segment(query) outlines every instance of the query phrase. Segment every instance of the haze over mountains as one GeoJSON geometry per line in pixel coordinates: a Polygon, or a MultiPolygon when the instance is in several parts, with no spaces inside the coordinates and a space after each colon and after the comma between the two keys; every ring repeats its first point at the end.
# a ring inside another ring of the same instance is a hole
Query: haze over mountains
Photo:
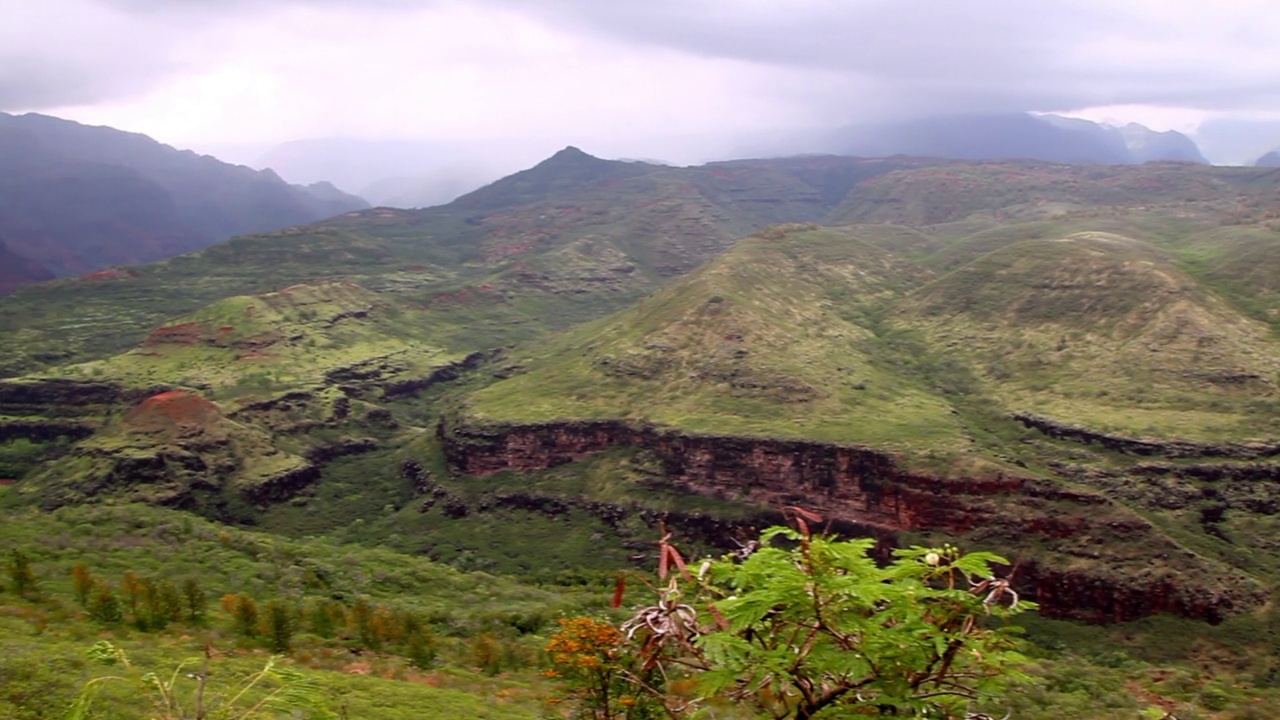
{"type": "MultiPolygon", "coordinates": [[[[1073,163],[1122,164],[1154,161],[1207,162],[1189,136],[1174,131],[1156,132],[1134,122],[1118,128],[1060,115],[1004,114],[938,116],[879,124],[848,126],[831,131],[780,132],[737,142],[733,156],[723,156],[724,150],[702,150],[702,160],[727,160],[736,157],[773,157],[806,154],[829,154],[877,157],[899,154],[960,159],[1032,159],[1073,163]]],[[[538,142],[505,142],[379,141],[333,138],[291,141],[278,146],[250,161],[255,167],[270,167],[291,181],[309,183],[324,179],[377,205],[423,207],[446,203],[464,192],[537,161],[530,153],[538,142]]],[[[696,149],[684,152],[698,158],[696,149]]]]}
{"type": "MultiPolygon", "coordinates": [[[[399,207],[424,207],[442,204],[530,161],[531,146],[518,142],[464,142],[366,141],[350,139],[302,140],[279,145],[256,160],[260,172],[164,146],[144,136],[34,115],[0,115],[0,151],[6,164],[0,201],[7,208],[0,232],[0,252],[10,259],[0,274],[0,292],[8,292],[25,283],[172,256],[236,235],[311,221],[363,206],[362,199],[339,190],[356,191],[372,204],[399,207]],[[306,185],[288,186],[275,172],[306,185]],[[65,207],[52,198],[56,192],[66,201],[65,207]]],[[[1163,161],[1205,163],[1193,140],[1178,132],[1154,132],[1136,123],[1115,127],[1066,116],[1015,113],[994,115],[958,115],[849,127],[830,132],[784,135],[753,141],[758,155],[827,154],[874,156],[904,155],[964,159],[1034,159],[1070,163],[1123,164],[1163,161]]]]}
{"type": "Polygon", "coordinates": [[[0,275],[0,294],[25,283],[91,272],[105,267],[153,261],[198,249],[243,233],[258,232],[309,222],[368,205],[362,200],[323,183],[305,187],[287,184],[271,171],[257,171],[161,144],[145,136],[33,114],[16,116],[0,113],[0,252],[6,255],[0,275]]]}

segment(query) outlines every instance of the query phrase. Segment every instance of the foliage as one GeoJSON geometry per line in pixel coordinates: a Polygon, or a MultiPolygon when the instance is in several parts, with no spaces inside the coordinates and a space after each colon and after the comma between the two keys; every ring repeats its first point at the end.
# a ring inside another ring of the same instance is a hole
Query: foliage
{"type": "Polygon", "coordinates": [[[553,704],[563,702],[571,704],[584,716],[594,720],[635,719],[649,716],[657,711],[656,703],[639,685],[630,680],[647,674],[637,664],[638,657],[626,647],[623,634],[612,624],[604,620],[583,616],[560,619],[560,630],[551,637],[546,647],[551,667],[545,674],[558,680],[562,691],[551,698],[553,704]]]}
{"type": "Polygon", "coordinates": [[[302,709],[310,710],[306,717],[318,719],[337,717],[326,709],[316,685],[302,674],[281,664],[277,657],[269,658],[260,670],[239,681],[225,682],[210,669],[210,659],[182,661],[165,677],[164,671],[135,668],[125,651],[111,642],[104,640],[95,644],[87,653],[90,660],[100,665],[119,666],[123,674],[96,677],[86,683],[67,716],[67,720],[84,720],[90,717],[95,698],[105,683],[119,682],[128,684],[152,706],[155,720],[249,720],[278,717],[279,713],[302,709]]]}
{"type": "Polygon", "coordinates": [[[649,695],[673,718],[700,717],[715,698],[752,703],[764,716],[775,718],[852,717],[869,714],[945,718],[959,717],[976,702],[996,695],[1017,672],[1017,630],[1002,621],[1033,604],[1021,603],[1006,581],[994,577],[992,566],[1006,561],[989,553],[961,554],[955,547],[905,549],[896,553],[896,561],[880,567],[870,555],[873,540],[844,541],[811,534],[801,516],[798,530],[776,527],[765,531],[754,554],[703,561],[695,576],[687,569],[679,552],[664,540],[661,547],[657,604],[641,609],[613,635],[586,617],[567,622],[548,648],[568,696],[593,718],[633,717],[617,707],[628,695],[617,688],[618,678],[649,695]]]}
{"type": "Polygon", "coordinates": [[[21,549],[14,549],[10,551],[6,569],[10,580],[10,589],[16,594],[23,597],[31,596],[39,592],[39,581],[29,557],[21,549]]]}

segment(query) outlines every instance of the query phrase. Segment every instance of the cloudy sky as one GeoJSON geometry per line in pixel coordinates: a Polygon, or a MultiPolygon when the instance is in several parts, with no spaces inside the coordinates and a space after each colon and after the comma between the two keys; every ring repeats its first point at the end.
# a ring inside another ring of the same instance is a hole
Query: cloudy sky
{"type": "Polygon", "coordinates": [[[290,139],[341,136],[476,141],[529,138],[552,145],[572,143],[612,156],[665,156],[689,162],[771,134],[933,112],[1055,111],[1108,120],[1138,120],[1159,129],[1191,130],[1209,117],[1280,118],[1280,52],[1275,51],[1280,5],[1272,0],[722,0],[0,0],[0,111],[41,112],[143,132],[178,146],[264,145],[290,139]]]}

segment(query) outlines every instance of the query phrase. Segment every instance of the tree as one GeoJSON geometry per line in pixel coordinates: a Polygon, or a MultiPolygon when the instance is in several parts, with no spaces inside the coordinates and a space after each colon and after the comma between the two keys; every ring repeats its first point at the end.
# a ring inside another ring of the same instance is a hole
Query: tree
{"type": "Polygon", "coordinates": [[[123,618],[123,612],[110,584],[105,581],[97,580],[90,594],[87,608],[90,616],[93,620],[105,624],[112,624],[120,622],[123,618]]]}
{"type": "Polygon", "coordinates": [[[10,555],[7,567],[11,588],[14,593],[24,598],[32,596],[39,592],[39,585],[38,578],[27,555],[19,549],[12,549],[10,555]]]}
{"type": "Polygon", "coordinates": [[[287,602],[280,600],[272,600],[267,603],[264,609],[264,623],[267,637],[271,644],[272,651],[278,653],[286,653],[290,648],[291,641],[296,628],[295,613],[287,602]]]}
{"type": "Polygon", "coordinates": [[[559,620],[560,628],[551,638],[545,648],[552,666],[545,675],[559,680],[565,691],[552,699],[552,703],[569,702],[577,707],[579,716],[593,720],[612,720],[616,718],[639,717],[638,704],[652,708],[653,702],[627,678],[639,677],[635,664],[636,656],[627,652],[622,633],[609,622],[592,617],[573,617],[559,620]]]}
{"type": "MultiPolygon", "coordinates": [[[[692,717],[714,697],[753,704],[764,717],[797,719],[896,716],[942,718],[962,717],[975,700],[998,693],[1019,660],[1015,631],[1002,621],[1033,604],[1020,602],[1007,580],[995,578],[991,567],[1006,561],[989,553],[962,554],[952,546],[899,550],[893,562],[880,567],[871,556],[873,540],[840,540],[810,533],[806,521],[821,520],[810,512],[793,511],[798,529],[776,527],[763,532],[756,551],[703,562],[692,573],[666,537],[661,541],[657,603],[640,609],[618,628],[623,639],[613,653],[629,657],[616,663],[623,678],[659,703],[670,718],[692,717]]],[[[601,706],[600,692],[580,707],[601,706]]]]}
{"type": "Polygon", "coordinates": [[[76,597],[77,601],[82,607],[87,606],[96,582],[92,574],[86,564],[82,562],[76,564],[73,568],[71,573],[73,582],[73,590],[76,597]]]}
{"type": "MultiPolygon", "coordinates": [[[[244,592],[234,596],[230,596],[230,610],[235,631],[242,636],[248,638],[256,637],[258,633],[258,620],[259,616],[257,604],[252,598],[244,594],[244,592]]],[[[224,606],[228,603],[224,597],[224,606]]]]}
{"type": "Polygon", "coordinates": [[[191,622],[198,622],[203,618],[207,603],[207,596],[198,578],[190,576],[183,579],[182,588],[182,595],[187,616],[191,622]]]}

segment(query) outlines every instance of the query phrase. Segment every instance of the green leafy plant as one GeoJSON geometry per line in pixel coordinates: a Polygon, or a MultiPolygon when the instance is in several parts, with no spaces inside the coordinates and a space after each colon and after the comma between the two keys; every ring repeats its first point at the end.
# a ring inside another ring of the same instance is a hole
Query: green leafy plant
{"type": "MultiPolygon", "coordinates": [[[[872,557],[873,540],[841,540],[811,533],[806,522],[820,519],[811,513],[792,510],[798,529],[773,527],[738,555],[702,562],[693,573],[665,536],[661,544],[656,604],[642,608],[620,626],[617,650],[584,654],[607,659],[612,669],[660,704],[671,718],[700,717],[717,698],[755,705],[763,718],[857,718],[869,714],[940,718],[961,717],[980,700],[991,700],[1018,672],[1017,630],[1003,620],[1035,604],[1022,602],[1006,580],[995,577],[992,566],[1006,561],[990,553],[962,553],[952,546],[898,550],[892,563],[881,567],[872,557]]],[[[592,717],[630,717],[598,711],[609,706],[596,676],[564,675],[575,687],[572,695],[592,717]]]]}

